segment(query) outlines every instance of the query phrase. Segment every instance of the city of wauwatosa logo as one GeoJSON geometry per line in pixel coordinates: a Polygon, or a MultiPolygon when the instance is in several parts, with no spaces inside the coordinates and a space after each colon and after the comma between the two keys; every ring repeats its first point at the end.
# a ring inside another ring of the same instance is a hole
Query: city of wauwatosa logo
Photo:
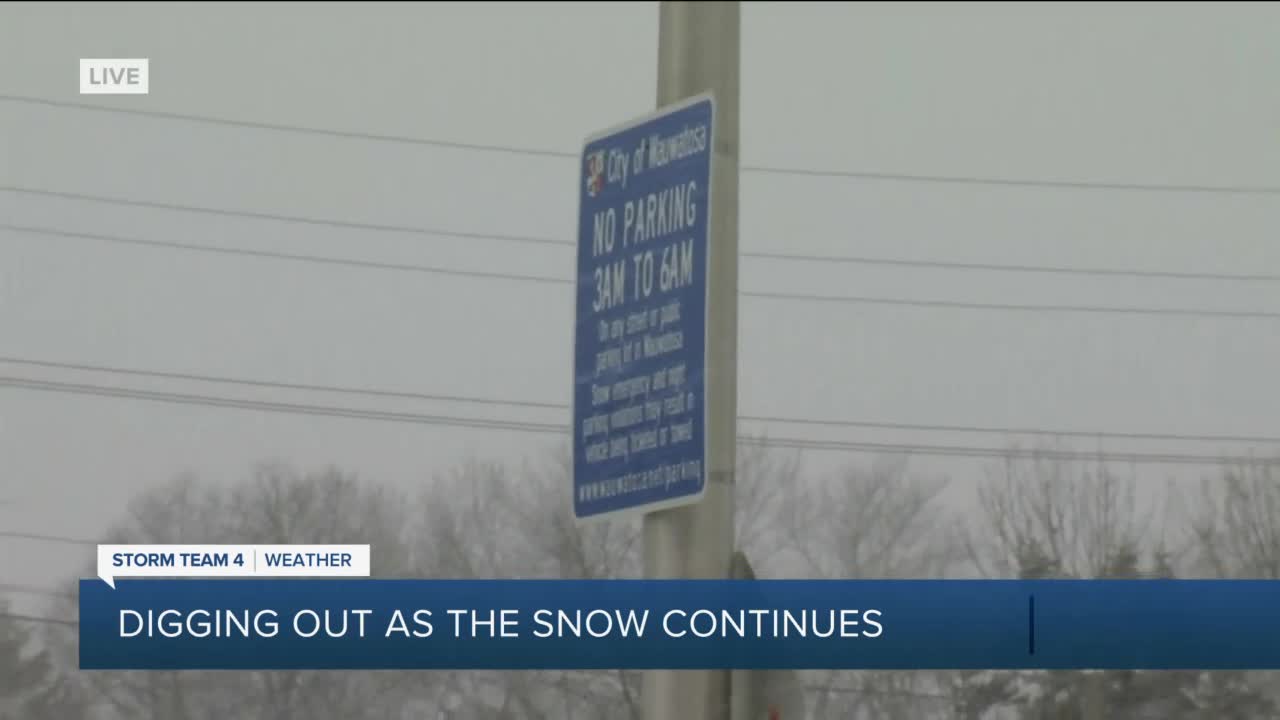
{"type": "Polygon", "coordinates": [[[605,164],[604,151],[600,150],[587,155],[586,160],[586,171],[587,175],[586,188],[589,196],[593,197],[599,194],[603,190],[605,177],[604,174],[605,164]]]}

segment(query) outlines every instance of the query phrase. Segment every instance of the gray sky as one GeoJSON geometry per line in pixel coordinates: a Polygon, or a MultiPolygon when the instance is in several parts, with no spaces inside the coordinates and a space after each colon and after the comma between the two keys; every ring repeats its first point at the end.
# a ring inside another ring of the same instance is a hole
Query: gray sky
{"type": "MultiPolygon", "coordinates": [[[[743,164],[896,173],[1132,183],[1280,186],[1279,8],[1273,5],[746,4],[743,11],[743,164]]],[[[0,93],[375,133],[576,152],[585,136],[653,109],[657,4],[244,4],[6,4],[0,7],[0,93]],[[150,96],[79,98],[79,57],[150,57],[150,96]]],[[[559,402],[570,400],[571,291],[568,287],[354,269],[120,246],[0,231],[0,355],[298,382],[559,402]]],[[[744,415],[1195,434],[1280,435],[1280,392],[1275,383],[1280,320],[1002,312],[745,299],[741,305],[740,408],[744,415]]],[[[572,159],[454,150],[57,109],[0,100],[0,184],[457,231],[573,237],[578,168],[572,159]]],[[[1179,271],[1280,273],[1280,198],[898,182],[743,173],[740,238],[743,250],[1179,271]]],[[[0,500],[0,528],[94,537],[114,521],[133,492],[187,470],[230,483],[261,459],[278,458],[308,467],[331,463],[406,487],[469,456],[515,460],[547,451],[547,439],[486,431],[170,406],[0,388],[0,500]]],[[[570,248],[317,227],[0,194],[0,216],[13,223],[205,244],[484,270],[571,276],[570,248]]],[[[982,302],[1277,310],[1280,288],[1273,283],[1148,280],[871,267],[744,259],[744,289],[982,302]]],[[[79,570],[89,552],[0,539],[0,578],[47,585],[79,570]]],[[[240,396],[557,422],[567,414],[236,390],[240,396]]],[[[1003,444],[1002,437],[768,426],[771,435],[889,442],[1003,444]]],[[[119,378],[0,365],[0,374],[118,384],[119,378]]],[[[916,463],[972,487],[981,463],[953,460],[916,463]]],[[[1239,447],[1113,442],[1106,449],[1211,453],[1239,447]]],[[[231,394],[226,388],[136,380],[131,387],[231,394]]],[[[1153,467],[1141,471],[1153,480],[1199,470],[1153,467]]],[[[849,457],[812,456],[818,469],[849,457]]]]}

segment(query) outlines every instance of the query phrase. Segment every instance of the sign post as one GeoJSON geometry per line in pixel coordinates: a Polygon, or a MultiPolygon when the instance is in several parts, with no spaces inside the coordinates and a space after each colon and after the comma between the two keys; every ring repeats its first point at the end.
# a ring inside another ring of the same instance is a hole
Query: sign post
{"type": "MultiPolygon", "coordinates": [[[[769,670],[763,671],[735,670],[730,673],[730,711],[729,720],[805,720],[807,716],[803,685],[799,673],[793,670],[769,670]]],[[[736,580],[755,581],[757,577],[746,555],[740,551],[734,553],[730,578],[736,580]]]]}
{"type": "MultiPolygon", "coordinates": [[[[741,10],[739,2],[703,2],[664,0],[660,3],[656,105],[664,107],[699,93],[712,93],[716,100],[714,124],[708,275],[706,399],[707,410],[705,495],[697,505],[646,514],[643,529],[645,576],[655,578],[723,579],[729,574],[734,543],[734,491],[737,433],[739,96],[741,10]]],[[[643,679],[643,720],[718,720],[726,717],[730,705],[728,671],[675,672],[651,670],[643,679]]]]}
{"type": "MultiPolygon", "coordinates": [[[[645,577],[723,579],[729,574],[734,543],[734,495],[737,402],[738,186],[740,3],[664,0],[659,5],[657,113],[588,140],[582,157],[575,331],[573,500],[576,518],[583,520],[629,511],[642,512],[645,577]]],[[[652,670],[644,673],[643,720],[719,720],[729,715],[729,672],[652,670]]]]}

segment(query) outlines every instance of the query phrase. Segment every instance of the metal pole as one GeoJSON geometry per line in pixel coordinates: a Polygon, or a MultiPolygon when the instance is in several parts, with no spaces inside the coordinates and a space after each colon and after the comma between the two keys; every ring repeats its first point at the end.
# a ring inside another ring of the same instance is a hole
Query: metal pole
{"type": "MultiPolygon", "coordinates": [[[[756,691],[753,681],[757,679],[750,670],[735,670],[730,672],[729,679],[730,685],[729,720],[759,720],[752,715],[757,712],[756,691]]],[[[733,554],[731,570],[731,579],[752,581],[756,579],[754,571],[744,553],[738,551],[733,554]]]]}
{"type": "MultiPolygon", "coordinates": [[[[716,104],[711,192],[707,391],[708,411],[707,489],[703,500],[696,505],[648,514],[643,521],[645,577],[722,579],[729,575],[734,542],[734,482],[736,455],[737,377],[739,71],[740,67],[740,2],[664,1],[660,3],[657,106],[661,107],[708,90],[714,92],[716,104]]],[[[719,671],[649,671],[643,680],[644,720],[723,720],[728,714],[728,672],[719,671]]]]}
{"type": "Polygon", "coordinates": [[[1086,720],[1102,720],[1106,717],[1105,692],[1106,674],[1102,672],[1096,672],[1085,675],[1085,695],[1084,710],[1081,716],[1086,720]]]}

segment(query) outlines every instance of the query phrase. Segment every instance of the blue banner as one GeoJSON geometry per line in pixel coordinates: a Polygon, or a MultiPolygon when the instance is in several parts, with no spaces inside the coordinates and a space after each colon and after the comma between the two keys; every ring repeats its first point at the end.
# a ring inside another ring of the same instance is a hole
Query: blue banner
{"type": "Polygon", "coordinates": [[[1280,669],[1280,581],[825,581],[277,580],[118,580],[115,591],[95,578],[80,582],[80,668],[85,669],[1123,669],[1280,669]]]}

